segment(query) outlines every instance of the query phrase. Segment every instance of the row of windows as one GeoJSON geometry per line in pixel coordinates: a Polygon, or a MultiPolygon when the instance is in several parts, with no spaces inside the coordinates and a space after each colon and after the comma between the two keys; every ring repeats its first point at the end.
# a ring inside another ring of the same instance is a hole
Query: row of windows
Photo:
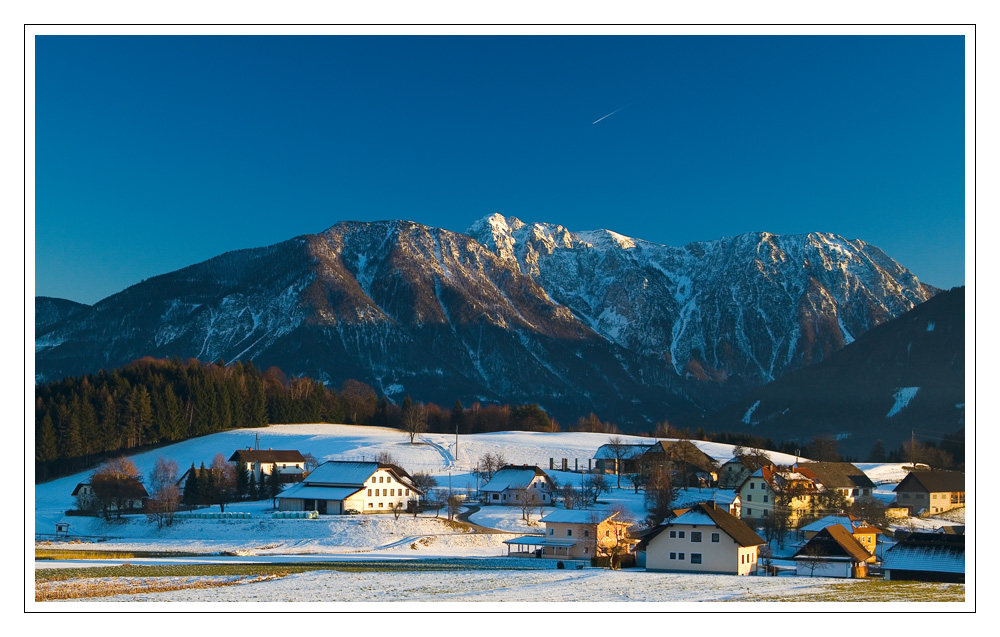
{"type": "MultiPolygon", "coordinates": [[[[747,503],[748,502],[752,501],[752,494],[747,494],[746,499],[747,503]]],[[[768,502],[768,495],[764,493],[763,498],[763,502],[768,502]]]]}
{"type": "MultiPolygon", "coordinates": [[[[392,483],[393,481],[391,477],[392,476],[385,477],[387,476],[380,476],[379,475],[378,480],[379,483],[383,483],[383,481],[388,483],[392,483]]],[[[373,476],[372,478],[372,482],[374,485],[375,481],[375,479],[373,476]]]]}
{"type": "MultiPolygon", "coordinates": [[[[685,539],[685,531],[681,530],[672,530],[668,533],[670,538],[681,539],[685,539]]],[[[690,531],[690,542],[702,542],[702,532],[698,531],[690,531]]],[[[714,531],[711,535],[711,542],[716,543],[720,542],[720,533],[714,531]]]]}
{"type": "MultiPolygon", "coordinates": [[[[380,489],[374,489],[374,495],[377,496],[381,495],[384,496],[396,496],[396,489],[381,489],[381,494],[379,493],[380,489]]],[[[406,495],[406,496],[410,495],[409,489],[405,489],[405,495],[404,493],[404,489],[398,489],[400,496],[406,495]]],[[[373,490],[368,488],[367,493],[368,497],[373,495],[373,490]]]]}
{"type": "MultiPolygon", "coordinates": [[[[702,564],[702,553],[690,553],[690,564],[702,564]]],[[[673,552],[669,552],[669,560],[685,560],[685,553],[681,552],[677,553],[673,552]]]]}

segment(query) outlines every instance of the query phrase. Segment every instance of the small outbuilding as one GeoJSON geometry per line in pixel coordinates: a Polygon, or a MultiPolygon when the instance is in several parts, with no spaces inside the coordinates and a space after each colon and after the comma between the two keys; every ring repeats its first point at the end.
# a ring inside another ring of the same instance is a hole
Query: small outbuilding
{"type": "Polygon", "coordinates": [[[884,579],[891,580],[909,580],[939,582],[952,582],[965,583],[965,536],[961,534],[925,533],[910,533],[888,550],[882,564],[884,579]]]}

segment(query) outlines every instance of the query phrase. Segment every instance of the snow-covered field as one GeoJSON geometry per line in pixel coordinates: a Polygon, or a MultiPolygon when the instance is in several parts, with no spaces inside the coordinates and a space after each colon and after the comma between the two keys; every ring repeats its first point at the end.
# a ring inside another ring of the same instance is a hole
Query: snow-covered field
{"type": "MultiPolygon", "coordinates": [[[[818,578],[745,578],[647,573],[638,569],[618,572],[590,568],[558,570],[546,559],[533,570],[508,570],[504,540],[522,533],[541,533],[537,509],[524,521],[520,508],[487,506],[471,514],[471,522],[498,531],[478,534],[447,524],[444,514],[401,515],[324,516],[316,520],[273,520],[270,502],[235,504],[225,510],[250,512],[250,520],[185,520],[161,529],[143,516],[128,516],[122,521],[63,515],[75,506],[72,490],[90,474],[85,473],[34,486],[34,533],[53,534],[56,521],[69,522],[72,535],[107,537],[106,541],[79,544],[51,543],[48,548],[95,549],[105,551],[179,551],[203,554],[195,559],[135,558],[116,561],[137,564],[252,561],[476,559],[489,566],[488,570],[367,572],[315,571],[290,575],[276,580],[214,588],[136,594],[91,599],[111,606],[123,601],[220,602],[336,601],[341,602],[516,602],[655,602],[750,601],[793,595],[805,600],[843,581],[818,578]]],[[[586,469],[597,448],[608,442],[608,434],[508,432],[459,436],[428,433],[420,444],[410,444],[404,433],[388,429],[321,424],[317,425],[284,425],[232,431],[183,442],[131,457],[144,476],[150,474],[158,456],[175,460],[182,472],[192,465],[209,464],[217,452],[229,456],[238,448],[252,447],[258,435],[260,448],[295,449],[323,460],[373,459],[377,453],[387,450],[406,471],[433,473],[441,488],[476,491],[475,461],[486,453],[502,453],[509,463],[537,465],[548,471],[550,457],[558,467],[566,457],[570,468],[586,469]]],[[[625,506],[639,522],[646,516],[642,497],[622,481],[622,487],[600,497],[599,507],[625,506]]],[[[860,465],[876,483],[886,483],[879,495],[891,498],[892,482],[905,475],[900,465],[860,465]]],[[[34,568],[58,568],[114,563],[85,556],[82,560],[36,561],[34,568]]],[[[732,457],[730,445],[696,442],[705,452],[722,462],[732,457]]],[[[680,493],[676,507],[704,499],[713,490],[706,489],[680,493]]],[[[549,470],[557,483],[580,483],[584,474],[549,470]]],[[[772,453],[775,462],[794,463],[795,457],[772,453]]],[[[936,529],[943,521],[921,520],[920,525],[936,529]]],[[[651,442],[645,438],[623,436],[627,442],[651,442]]]]}

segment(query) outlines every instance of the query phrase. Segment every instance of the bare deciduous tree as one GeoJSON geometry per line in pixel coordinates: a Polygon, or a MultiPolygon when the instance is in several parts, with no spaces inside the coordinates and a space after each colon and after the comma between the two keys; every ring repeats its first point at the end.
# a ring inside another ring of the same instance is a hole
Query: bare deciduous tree
{"type": "Polygon", "coordinates": [[[412,445],[415,437],[427,430],[427,412],[425,407],[420,404],[413,404],[408,409],[404,409],[402,415],[402,424],[404,429],[409,436],[410,442],[412,445]]]}
{"type": "Polygon", "coordinates": [[[494,452],[492,453],[487,453],[480,457],[477,467],[477,471],[481,480],[485,483],[492,479],[493,475],[503,467],[506,466],[507,462],[502,452],[494,452]]]}
{"type": "Polygon", "coordinates": [[[617,479],[617,488],[621,489],[621,467],[624,459],[628,453],[629,447],[620,436],[613,436],[607,441],[607,446],[611,454],[615,461],[615,471],[617,479]]]}
{"type": "Polygon", "coordinates": [[[180,503],[180,490],[176,483],[178,479],[178,466],[175,460],[158,457],[155,464],[150,480],[151,496],[147,504],[147,516],[157,523],[158,528],[172,525],[176,511],[180,503]]]}

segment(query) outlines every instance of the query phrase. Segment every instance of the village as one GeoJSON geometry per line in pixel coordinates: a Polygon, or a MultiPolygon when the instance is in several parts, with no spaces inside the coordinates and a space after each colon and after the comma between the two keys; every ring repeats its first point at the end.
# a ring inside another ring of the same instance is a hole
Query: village
{"type": "Polygon", "coordinates": [[[248,429],[218,434],[133,458],[146,479],[123,477],[110,481],[100,472],[36,486],[36,540],[48,547],[91,550],[131,548],[257,555],[385,555],[486,559],[493,568],[544,568],[714,575],[965,583],[965,486],[962,472],[863,465],[876,479],[851,462],[814,462],[777,453],[688,440],[657,440],[578,433],[534,434],[506,432],[510,444],[482,444],[488,437],[428,435],[410,445],[394,430],[341,426],[275,426],[250,434],[248,429]],[[168,484],[154,486],[157,465],[174,450],[190,466],[168,484]],[[223,474],[231,476],[228,497],[208,496],[210,482],[224,482],[223,474]],[[336,433],[317,446],[318,436],[289,434],[322,429],[336,433]],[[368,542],[372,528],[382,529],[383,536],[368,542]],[[444,531],[426,531],[430,523],[447,525],[444,531]]]}

